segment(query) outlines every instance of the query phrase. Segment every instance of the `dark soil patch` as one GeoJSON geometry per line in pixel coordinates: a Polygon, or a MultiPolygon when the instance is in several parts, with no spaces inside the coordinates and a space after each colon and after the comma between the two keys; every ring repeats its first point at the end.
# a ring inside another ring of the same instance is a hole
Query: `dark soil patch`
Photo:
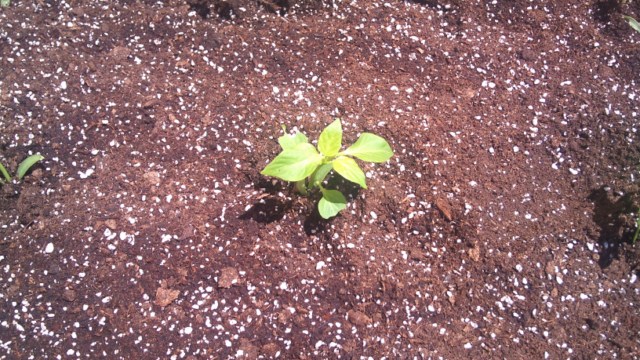
{"type": "Polygon", "coordinates": [[[640,18],[640,4],[596,1],[242,1],[15,2],[0,11],[0,160],[12,170],[28,153],[41,152],[47,159],[19,183],[3,185],[0,197],[0,359],[91,358],[128,359],[293,358],[638,358],[638,246],[630,243],[639,206],[640,142],[638,132],[639,36],[621,19],[624,13],[640,18]],[[336,178],[329,184],[350,194],[348,208],[330,222],[320,219],[315,208],[317,199],[298,197],[287,184],[260,176],[259,171],[277,154],[281,125],[302,130],[313,140],[334,117],[342,117],[346,144],[366,130],[387,138],[396,155],[386,164],[363,164],[370,189],[358,191],[336,178]]]}

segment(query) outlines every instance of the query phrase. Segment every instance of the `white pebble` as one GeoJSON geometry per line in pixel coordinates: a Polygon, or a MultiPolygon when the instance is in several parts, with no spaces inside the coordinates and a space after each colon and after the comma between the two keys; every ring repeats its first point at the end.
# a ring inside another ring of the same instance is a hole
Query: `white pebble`
{"type": "Polygon", "coordinates": [[[66,81],[62,81],[60,84],[60,89],[65,90],[67,89],[67,85],[66,81]]]}
{"type": "Polygon", "coordinates": [[[54,247],[53,243],[48,243],[45,248],[44,252],[48,254],[52,253],[54,251],[54,247]]]}
{"type": "Polygon", "coordinates": [[[95,171],[91,168],[89,169],[87,169],[84,173],[80,171],[78,172],[79,176],[81,179],[85,179],[91,176],[94,172],[95,171]]]}
{"type": "Polygon", "coordinates": [[[519,272],[520,272],[524,269],[523,268],[521,264],[517,264],[515,267],[515,269],[519,272]]]}
{"type": "Polygon", "coordinates": [[[189,327],[184,328],[184,331],[183,329],[184,334],[189,335],[191,334],[193,330],[192,327],[188,326],[189,327]]]}
{"type": "Polygon", "coordinates": [[[320,270],[324,267],[326,267],[326,265],[324,261],[319,261],[316,265],[316,270],[320,270]]]}

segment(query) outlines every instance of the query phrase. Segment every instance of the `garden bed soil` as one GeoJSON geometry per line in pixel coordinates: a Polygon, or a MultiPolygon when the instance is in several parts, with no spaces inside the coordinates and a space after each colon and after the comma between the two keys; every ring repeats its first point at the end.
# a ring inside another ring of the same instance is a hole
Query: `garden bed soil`
{"type": "Polygon", "coordinates": [[[638,246],[630,244],[638,209],[638,87],[640,63],[639,36],[622,20],[622,14],[640,16],[640,2],[590,1],[286,1],[75,1],[16,1],[0,11],[0,158],[12,171],[27,154],[40,153],[46,157],[23,181],[3,185],[0,206],[0,358],[216,359],[436,358],[635,358],[639,356],[638,246]],[[327,222],[316,211],[317,196],[299,197],[286,183],[259,175],[261,170],[277,153],[282,124],[315,138],[336,116],[342,119],[347,144],[366,130],[387,138],[396,155],[385,164],[363,164],[369,189],[359,190],[334,176],[329,186],[349,194],[349,208],[327,222]]]}

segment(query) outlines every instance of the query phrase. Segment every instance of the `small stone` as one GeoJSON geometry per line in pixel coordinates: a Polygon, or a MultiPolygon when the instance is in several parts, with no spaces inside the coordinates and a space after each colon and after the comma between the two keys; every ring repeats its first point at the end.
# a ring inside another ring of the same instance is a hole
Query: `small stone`
{"type": "Polygon", "coordinates": [[[108,219],[104,221],[105,226],[112,230],[115,230],[117,227],[117,223],[115,219],[108,219]]]}
{"type": "Polygon", "coordinates": [[[116,46],[110,51],[110,55],[116,60],[120,60],[121,61],[127,59],[131,52],[127,47],[120,46],[116,46]]]}
{"type": "Polygon", "coordinates": [[[189,335],[193,332],[193,328],[189,326],[183,329],[184,334],[189,335]]]}
{"type": "Polygon", "coordinates": [[[76,300],[77,296],[77,295],[75,291],[70,289],[65,289],[62,294],[62,298],[66,301],[68,302],[72,302],[76,300]]]}
{"type": "Polygon", "coordinates": [[[359,326],[365,326],[371,323],[372,319],[368,316],[362,312],[353,309],[348,311],[347,316],[348,316],[348,320],[353,324],[359,326]]]}
{"type": "Polygon", "coordinates": [[[552,262],[548,262],[545,267],[545,270],[546,274],[550,276],[555,274],[555,264],[552,262]]]}
{"type": "Polygon", "coordinates": [[[478,247],[477,246],[467,250],[467,253],[468,255],[473,261],[478,262],[480,259],[480,251],[478,247]]]}
{"type": "Polygon", "coordinates": [[[447,220],[448,221],[452,221],[453,219],[451,208],[448,202],[445,200],[441,198],[437,198],[435,201],[435,205],[440,211],[447,220]]]}
{"type": "Polygon", "coordinates": [[[267,344],[262,346],[260,350],[260,353],[268,358],[275,358],[275,357],[279,350],[277,344],[273,343],[269,343],[267,344]]]}
{"type": "Polygon", "coordinates": [[[243,352],[241,358],[246,359],[257,359],[259,356],[259,350],[257,346],[251,343],[251,341],[245,338],[241,338],[240,341],[239,350],[243,352]]]}
{"type": "Polygon", "coordinates": [[[449,302],[451,305],[455,305],[456,301],[456,298],[454,294],[448,292],[447,294],[448,298],[447,298],[449,302]]]}
{"type": "Polygon", "coordinates": [[[149,172],[144,173],[143,178],[151,185],[159,186],[161,180],[159,172],[155,171],[149,171],[149,172]]]}
{"type": "Polygon", "coordinates": [[[239,277],[238,271],[232,267],[228,267],[221,270],[221,274],[218,279],[218,287],[223,288],[229,288],[234,284],[238,283],[239,277]]]}
{"type": "Polygon", "coordinates": [[[174,290],[168,289],[164,287],[159,287],[156,291],[156,298],[154,302],[157,306],[165,307],[170,304],[177,299],[180,293],[179,290],[174,290]]]}
{"type": "Polygon", "coordinates": [[[53,252],[54,251],[54,247],[53,243],[48,243],[45,248],[44,251],[45,253],[49,254],[53,252]]]}
{"type": "Polygon", "coordinates": [[[523,60],[528,61],[532,61],[536,59],[536,55],[533,51],[528,49],[525,49],[520,52],[520,56],[523,60]]]}

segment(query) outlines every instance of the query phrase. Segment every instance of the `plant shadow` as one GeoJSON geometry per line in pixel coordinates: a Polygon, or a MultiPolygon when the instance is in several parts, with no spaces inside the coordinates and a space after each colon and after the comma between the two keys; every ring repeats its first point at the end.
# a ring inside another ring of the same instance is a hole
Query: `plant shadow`
{"type": "Polygon", "coordinates": [[[284,216],[286,212],[291,206],[291,201],[284,201],[277,198],[263,198],[252,204],[251,208],[240,215],[238,219],[245,220],[251,219],[259,223],[270,223],[281,220],[284,216]]]}
{"type": "Polygon", "coordinates": [[[602,252],[598,260],[600,267],[604,269],[610,266],[614,259],[619,259],[622,247],[625,242],[630,242],[635,232],[635,228],[627,214],[638,212],[638,207],[633,203],[634,193],[626,193],[616,199],[611,192],[611,190],[604,186],[592,191],[588,199],[594,203],[594,211],[593,220],[601,229],[598,241],[602,247],[602,252]]]}
{"type": "Polygon", "coordinates": [[[238,218],[242,220],[253,220],[259,223],[266,224],[281,220],[289,209],[292,207],[292,201],[277,195],[286,190],[278,183],[274,183],[261,178],[255,184],[254,189],[262,192],[262,195],[252,204],[248,210],[241,214],[238,218]]]}
{"type": "MultiPolygon", "coordinates": [[[[260,179],[253,188],[261,191],[262,195],[243,213],[238,218],[242,220],[252,220],[262,224],[266,224],[282,220],[287,212],[291,210],[295,202],[287,197],[277,196],[282,192],[292,192],[291,187],[285,188],[279,181],[275,184],[265,179],[260,179]]],[[[303,225],[304,230],[307,236],[316,235],[323,232],[326,228],[335,218],[325,219],[320,216],[316,205],[321,197],[320,193],[317,189],[309,195],[309,204],[312,204],[312,208],[304,220],[303,225]]],[[[327,189],[335,189],[342,192],[348,202],[352,202],[358,195],[361,189],[358,185],[344,179],[332,172],[328,177],[325,185],[327,189]]],[[[303,196],[291,193],[292,197],[303,196]]]]}

